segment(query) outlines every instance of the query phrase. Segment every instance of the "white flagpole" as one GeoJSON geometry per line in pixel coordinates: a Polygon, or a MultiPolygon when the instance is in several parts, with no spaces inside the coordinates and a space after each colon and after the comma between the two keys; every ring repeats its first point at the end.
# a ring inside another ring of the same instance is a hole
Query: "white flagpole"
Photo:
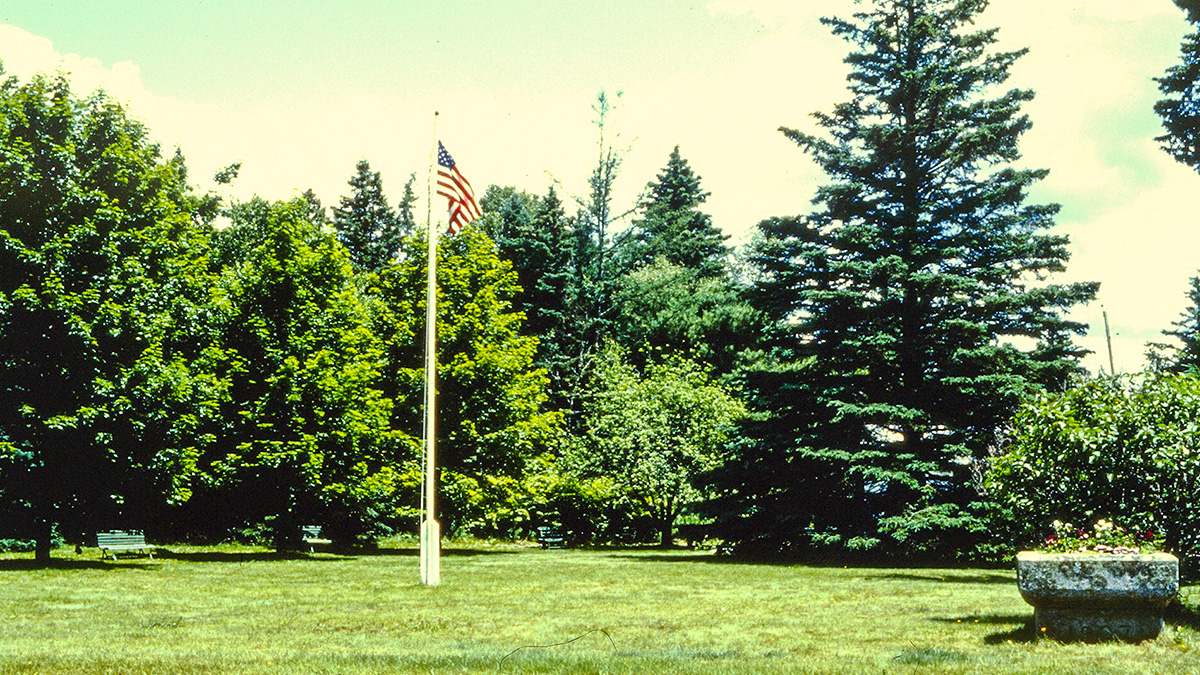
{"type": "Polygon", "coordinates": [[[423,505],[423,520],[420,527],[420,576],[422,584],[432,586],[440,584],[440,526],[436,519],[435,502],[436,465],[435,461],[436,415],[436,262],[438,229],[432,216],[432,205],[434,197],[434,164],[437,160],[437,126],[438,112],[434,113],[434,143],[431,157],[427,187],[428,258],[426,330],[425,381],[425,412],[424,443],[425,469],[423,505]]]}

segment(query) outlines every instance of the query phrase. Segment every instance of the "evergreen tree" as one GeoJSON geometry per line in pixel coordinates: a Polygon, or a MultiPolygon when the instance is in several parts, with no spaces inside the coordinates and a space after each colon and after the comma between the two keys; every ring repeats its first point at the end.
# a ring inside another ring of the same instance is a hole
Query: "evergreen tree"
{"type": "Polygon", "coordinates": [[[1161,93],[1166,97],[1155,104],[1155,111],[1162,118],[1167,134],[1156,138],[1165,150],[1177,160],[1200,171],[1200,0],[1175,0],[1176,5],[1186,12],[1188,20],[1198,30],[1184,37],[1181,47],[1181,62],[1169,68],[1164,76],[1157,79],[1161,93]]]}
{"type": "Polygon", "coordinates": [[[819,189],[810,216],[771,219],[761,223],[751,259],[758,271],[751,301],[776,321],[762,365],[744,376],[760,410],[771,418],[750,423],[742,462],[725,475],[725,502],[747,510],[726,516],[726,536],[745,543],[785,548],[837,542],[851,548],[872,547],[885,541],[932,553],[966,546],[973,499],[969,468],[1022,397],[1038,387],[1060,387],[1084,352],[1069,341],[1085,327],[1063,318],[1068,308],[1093,298],[1098,284],[1048,285],[1044,276],[1063,270],[1068,257],[1066,237],[1039,233],[1051,226],[1057,205],[1026,205],[1027,190],[1047,172],[1013,168],[1020,137],[1031,123],[1019,110],[1034,94],[1020,89],[994,94],[1024,51],[993,52],[997,30],[968,30],[988,0],[876,0],[852,18],[822,20],[856,48],[848,57],[851,100],[816,118],[827,137],[782,128],[833,180],[819,189]]]}
{"type": "Polygon", "coordinates": [[[1200,372],[1200,275],[1190,278],[1190,288],[1187,295],[1190,304],[1181,315],[1178,321],[1173,323],[1175,330],[1164,330],[1163,334],[1177,339],[1179,344],[1151,344],[1149,356],[1156,369],[1174,372],[1200,372]]]}
{"type": "Polygon", "coordinates": [[[397,233],[399,228],[396,214],[389,205],[383,193],[380,172],[372,171],[368,161],[364,159],[356,163],[356,173],[349,181],[352,191],[350,196],[341,198],[340,205],[333,208],[333,223],[338,239],[350,252],[351,260],[357,268],[372,271],[379,271],[394,258],[398,249],[397,233]]]}
{"type": "Polygon", "coordinates": [[[383,242],[386,249],[394,253],[401,249],[404,238],[411,235],[416,225],[416,220],[414,214],[417,198],[415,191],[416,173],[410,175],[404,186],[403,195],[397,207],[395,227],[386,233],[383,242]]]}
{"type": "Polygon", "coordinates": [[[622,268],[629,270],[640,268],[661,257],[671,264],[696,270],[705,276],[722,275],[726,269],[726,257],[730,251],[723,242],[729,238],[712,224],[711,216],[698,210],[710,194],[701,189],[699,177],[679,152],[679,146],[675,146],[663,171],[647,187],[648,195],[639,206],[643,216],[634,222],[629,232],[622,238],[621,249],[622,268]]]}
{"type": "Polygon", "coordinates": [[[579,298],[581,294],[573,290],[573,220],[567,217],[556,190],[552,187],[541,198],[509,187],[490,186],[481,201],[484,212],[482,225],[496,243],[501,258],[508,260],[516,273],[520,290],[513,299],[513,308],[525,314],[524,332],[539,339],[536,362],[550,376],[549,404],[552,409],[567,407],[567,392],[576,389],[576,378],[569,355],[580,349],[572,320],[574,316],[567,298],[579,298]]]}

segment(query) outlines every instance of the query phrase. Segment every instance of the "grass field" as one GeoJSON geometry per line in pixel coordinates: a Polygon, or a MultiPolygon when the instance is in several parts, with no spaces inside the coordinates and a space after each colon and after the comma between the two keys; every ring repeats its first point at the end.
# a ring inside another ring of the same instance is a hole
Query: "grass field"
{"type": "Polygon", "coordinates": [[[80,556],[61,549],[52,568],[36,569],[28,555],[0,555],[0,673],[144,674],[181,673],[846,673],[1141,673],[1200,674],[1200,588],[1185,588],[1185,609],[1158,641],[1136,645],[1066,645],[1034,640],[1026,624],[1032,613],[1017,594],[1013,572],[987,569],[868,569],[732,563],[710,555],[681,551],[545,551],[509,546],[474,545],[446,550],[441,587],[419,586],[416,551],[402,547],[354,557],[325,553],[284,558],[254,547],[169,547],[152,561],[136,558],[101,562],[93,549],[80,556]]]}

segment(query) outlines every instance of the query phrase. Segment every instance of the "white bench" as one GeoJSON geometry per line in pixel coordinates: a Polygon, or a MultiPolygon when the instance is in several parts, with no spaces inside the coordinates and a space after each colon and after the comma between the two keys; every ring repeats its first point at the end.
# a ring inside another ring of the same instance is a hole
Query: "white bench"
{"type": "Polygon", "coordinates": [[[552,526],[543,526],[537,528],[537,540],[543,549],[554,548],[558,549],[565,548],[565,536],[560,528],[552,526]]]}
{"type": "Polygon", "coordinates": [[[97,546],[101,551],[102,557],[112,556],[113,560],[117,560],[117,553],[135,551],[145,554],[152,560],[154,547],[146,543],[144,533],[140,531],[129,531],[118,530],[114,531],[99,532],[96,534],[97,546]]]}
{"type": "Polygon", "coordinates": [[[315,552],[315,546],[319,545],[324,546],[332,545],[332,540],[321,537],[322,531],[322,526],[316,525],[300,526],[302,542],[310,547],[310,553],[315,552]]]}

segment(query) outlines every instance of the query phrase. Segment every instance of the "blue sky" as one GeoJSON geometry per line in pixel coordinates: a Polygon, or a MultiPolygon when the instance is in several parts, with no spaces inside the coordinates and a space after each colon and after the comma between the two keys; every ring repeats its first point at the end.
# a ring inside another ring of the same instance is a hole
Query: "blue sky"
{"type": "MultiPolygon", "coordinates": [[[[823,177],[809,159],[776,131],[780,125],[812,129],[811,114],[845,99],[845,45],[818,22],[819,16],[854,12],[854,0],[618,0],[296,1],[0,0],[0,56],[9,72],[25,78],[34,71],[66,69],[82,90],[102,86],[131,107],[166,147],[182,146],[199,188],[216,189],[207,177],[235,160],[244,166],[229,195],[283,198],[312,187],[328,206],[337,202],[359,158],[383,172],[386,191],[395,199],[409,174],[427,169],[434,109],[440,111],[440,135],[474,184],[510,184],[540,194],[553,183],[567,196],[582,195],[597,152],[591,106],[598,91],[623,92],[614,120],[625,157],[617,198],[627,206],[664,163],[675,143],[703,178],[714,220],[739,242],[764,217],[804,212],[823,177]]],[[[1200,229],[1196,225],[1200,176],[1172,162],[1152,141],[1161,131],[1151,108],[1158,95],[1152,79],[1175,61],[1187,23],[1170,0],[997,0],[980,18],[980,26],[999,25],[1002,49],[1031,48],[1013,71],[1009,86],[1035,89],[1039,97],[1025,109],[1035,125],[1023,142],[1024,164],[1052,171],[1032,195],[1036,201],[1062,203],[1058,230],[1072,236],[1074,258],[1063,280],[1097,280],[1114,329],[1118,371],[1140,368],[1144,341],[1156,338],[1182,311],[1188,278],[1200,268],[1200,229]]],[[[1104,355],[1100,303],[1075,312],[1094,328],[1083,344],[1104,355]]]]}

